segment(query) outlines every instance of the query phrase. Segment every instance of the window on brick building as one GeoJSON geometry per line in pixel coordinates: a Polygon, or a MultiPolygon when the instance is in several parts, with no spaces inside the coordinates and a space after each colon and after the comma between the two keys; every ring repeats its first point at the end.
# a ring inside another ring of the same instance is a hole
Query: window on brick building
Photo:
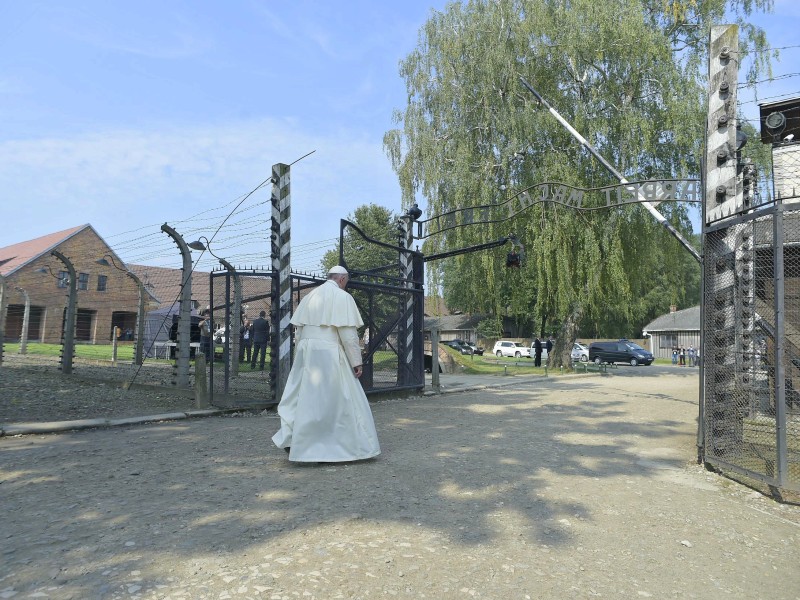
{"type": "Polygon", "coordinates": [[[59,271],[57,279],[57,287],[62,288],[67,288],[69,281],[69,273],[66,271],[59,271]]]}
{"type": "Polygon", "coordinates": [[[78,276],[78,289],[83,290],[88,290],[89,274],[85,273],[80,273],[78,276]]]}
{"type": "Polygon", "coordinates": [[[97,284],[97,291],[106,291],[107,287],[107,276],[105,275],[98,275],[97,284]]]}

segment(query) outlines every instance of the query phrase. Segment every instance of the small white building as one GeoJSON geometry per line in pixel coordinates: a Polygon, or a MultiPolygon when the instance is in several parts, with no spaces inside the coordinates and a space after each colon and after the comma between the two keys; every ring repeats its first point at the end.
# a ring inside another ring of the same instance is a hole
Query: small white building
{"type": "Polygon", "coordinates": [[[649,338],[651,351],[656,358],[671,358],[673,348],[687,348],[692,347],[699,350],[700,344],[700,327],[701,319],[700,306],[679,310],[672,305],[670,313],[660,316],[648,324],[643,330],[643,335],[649,338]]]}

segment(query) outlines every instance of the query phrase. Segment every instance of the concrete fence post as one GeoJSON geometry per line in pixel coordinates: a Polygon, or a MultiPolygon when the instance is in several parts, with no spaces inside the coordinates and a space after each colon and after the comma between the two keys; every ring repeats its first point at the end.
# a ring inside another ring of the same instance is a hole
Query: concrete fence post
{"type": "Polygon", "coordinates": [[[195,407],[201,409],[209,407],[208,388],[207,380],[206,359],[205,355],[201,352],[197,352],[195,356],[195,407]]]}

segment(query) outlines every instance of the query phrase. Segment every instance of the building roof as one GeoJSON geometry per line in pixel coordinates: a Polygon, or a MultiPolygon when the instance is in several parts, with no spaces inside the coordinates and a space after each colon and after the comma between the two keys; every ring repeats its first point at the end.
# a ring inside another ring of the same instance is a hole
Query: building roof
{"type": "Polygon", "coordinates": [[[429,331],[435,326],[441,331],[455,331],[474,330],[477,326],[485,317],[481,315],[465,315],[452,315],[437,317],[426,317],[424,320],[424,330],[429,331]]]}
{"type": "Polygon", "coordinates": [[[643,329],[649,333],[667,331],[700,331],[700,306],[693,307],[666,314],[658,317],[644,327],[643,329]]]}
{"type": "MultiPolygon", "coordinates": [[[[127,268],[137,276],[156,299],[160,302],[162,307],[168,306],[180,302],[181,287],[183,275],[182,269],[171,268],[132,264],[128,263],[127,268]]],[[[192,299],[197,300],[203,309],[208,303],[210,295],[209,272],[194,271],[192,275],[192,299]]]]}
{"type": "Polygon", "coordinates": [[[8,276],[27,264],[54,249],[68,239],[87,228],[92,228],[88,223],[79,226],[45,235],[41,237],[0,248],[0,275],[8,276]]]}

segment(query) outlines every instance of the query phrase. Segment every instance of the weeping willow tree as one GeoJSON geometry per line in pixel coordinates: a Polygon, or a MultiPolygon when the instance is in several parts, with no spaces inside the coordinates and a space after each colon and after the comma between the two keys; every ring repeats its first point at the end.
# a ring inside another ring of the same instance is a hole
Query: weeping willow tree
{"type": "MultiPolygon", "coordinates": [[[[427,201],[427,217],[458,208],[497,204],[535,184],[558,182],[586,189],[618,183],[519,82],[523,77],[629,180],[699,177],[705,126],[706,51],[709,27],[731,11],[744,17],[754,10],[770,10],[772,0],[474,0],[448,5],[444,12],[434,12],[421,30],[417,48],[401,62],[400,72],[407,85],[408,106],[396,115],[397,128],[386,133],[383,143],[400,181],[405,206],[422,197],[427,201]]],[[[699,302],[699,265],[682,245],[637,204],[611,210],[581,211],[542,201],[504,222],[460,227],[426,238],[422,250],[427,254],[487,242],[514,233],[525,246],[526,259],[519,269],[505,269],[505,248],[454,256],[428,268],[429,287],[440,289],[451,308],[511,317],[533,334],[557,334],[556,361],[567,355],[577,332],[590,337],[635,336],[643,324],[673,304],[685,306],[699,302]]],[[[686,205],[663,203],[657,209],[687,238],[692,234],[686,205]]],[[[744,25],[742,49],[760,50],[767,44],[763,31],[744,25]]],[[[756,72],[765,61],[756,60],[756,72]]]]}

